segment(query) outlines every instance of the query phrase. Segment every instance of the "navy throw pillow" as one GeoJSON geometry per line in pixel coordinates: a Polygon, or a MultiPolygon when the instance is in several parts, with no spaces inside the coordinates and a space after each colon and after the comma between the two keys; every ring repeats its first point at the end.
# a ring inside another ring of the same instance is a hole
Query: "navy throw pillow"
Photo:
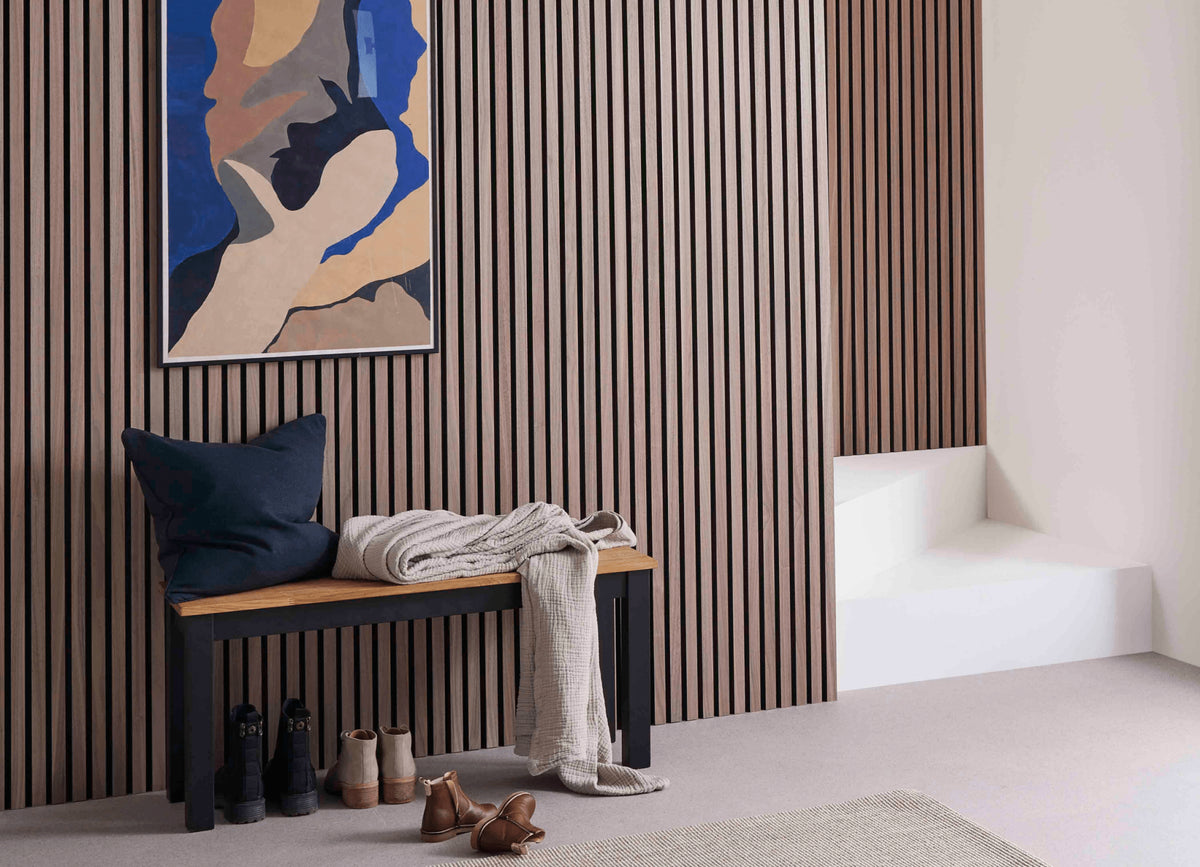
{"type": "Polygon", "coordinates": [[[122,441],[142,487],[153,522],[169,600],[175,602],[254,589],[300,579],[330,575],[336,553],[337,535],[311,519],[321,492],[326,430],[325,416],[316,414],[299,418],[245,444],[198,443],[171,439],[131,428],[122,432],[122,441]]]}

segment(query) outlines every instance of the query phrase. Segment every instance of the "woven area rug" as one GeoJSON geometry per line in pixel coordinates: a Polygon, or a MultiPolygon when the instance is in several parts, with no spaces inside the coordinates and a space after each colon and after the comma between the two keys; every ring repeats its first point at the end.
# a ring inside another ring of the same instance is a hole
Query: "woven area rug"
{"type": "Polygon", "coordinates": [[[815,867],[1044,867],[1048,866],[920,792],[896,791],[839,804],[763,816],[750,817],[647,834],[552,848],[533,848],[525,858],[509,855],[460,861],[456,864],[509,864],[575,867],[600,864],[609,867],[692,867],[696,865],[811,865],[815,867]]]}

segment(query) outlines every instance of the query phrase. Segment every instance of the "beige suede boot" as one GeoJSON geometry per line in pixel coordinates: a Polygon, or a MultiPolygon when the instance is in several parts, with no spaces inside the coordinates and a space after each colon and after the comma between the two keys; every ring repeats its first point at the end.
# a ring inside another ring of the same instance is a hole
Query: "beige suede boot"
{"type": "Polygon", "coordinates": [[[407,803],[413,801],[416,778],[416,770],[411,747],[411,734],[407,725],[397,727],[381,727],[377,730],[379,745],[379,770],[383,801],[388,804],[396,804],[407,803]]]}
{"type": "Polygon", "coordinates": [[[326,776],[324,785],[327,792],[340,795],[346,806],[354,809],[376,807],[379,799],[379,773],[376,753],[378,740],[374,732],[358,729],[341,733],[338,758],[326,776]]]}

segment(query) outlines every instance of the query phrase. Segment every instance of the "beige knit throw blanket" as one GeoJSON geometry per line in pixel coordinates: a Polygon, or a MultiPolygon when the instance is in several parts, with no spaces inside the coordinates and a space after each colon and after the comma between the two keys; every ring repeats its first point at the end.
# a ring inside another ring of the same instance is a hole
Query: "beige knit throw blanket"
{"type": "Polygon", "coordinates": [[[516,726],[516,754],[527,757],[528,770],[536,776],[554,770],[567,787],[580,793],[602,795],[640,794],[666,788],[668,780],[613,763],[600,672],[594,587],[599,549],[636,545],[636,537],[627,523],[615,512],[601,511],[577,522],[558,506],[533,502],[503,516],[464,516],[445,511],[410,511],[390,517],[353,517],[344,524],[334,571],[335,578],[382,580],[405,584],[518,570],[522,577],[520,680],[516,726]]]}

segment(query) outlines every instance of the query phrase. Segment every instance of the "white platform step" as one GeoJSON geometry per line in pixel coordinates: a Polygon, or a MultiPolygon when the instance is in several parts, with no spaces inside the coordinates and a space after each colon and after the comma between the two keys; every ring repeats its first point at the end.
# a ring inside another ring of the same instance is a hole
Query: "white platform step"
{"type": "Polygon", "coordinates": [[[858,593],[858,587],[884,571],[919,554],[936,543],[984,519],[986,511],[986,447],[980,446],[835,458],[834,463],[835,493],[835,550],[838,592],[858,593]]]}
{"type": "Polygon", "coordinates": [[[896,566],[843,583],[838,560],[837,642],[839,690],[846,690],[1150,651],[1151,647],[1151,571],[1148,566],[1064,542],[1040,533],[984,519],[896,566]]]}

